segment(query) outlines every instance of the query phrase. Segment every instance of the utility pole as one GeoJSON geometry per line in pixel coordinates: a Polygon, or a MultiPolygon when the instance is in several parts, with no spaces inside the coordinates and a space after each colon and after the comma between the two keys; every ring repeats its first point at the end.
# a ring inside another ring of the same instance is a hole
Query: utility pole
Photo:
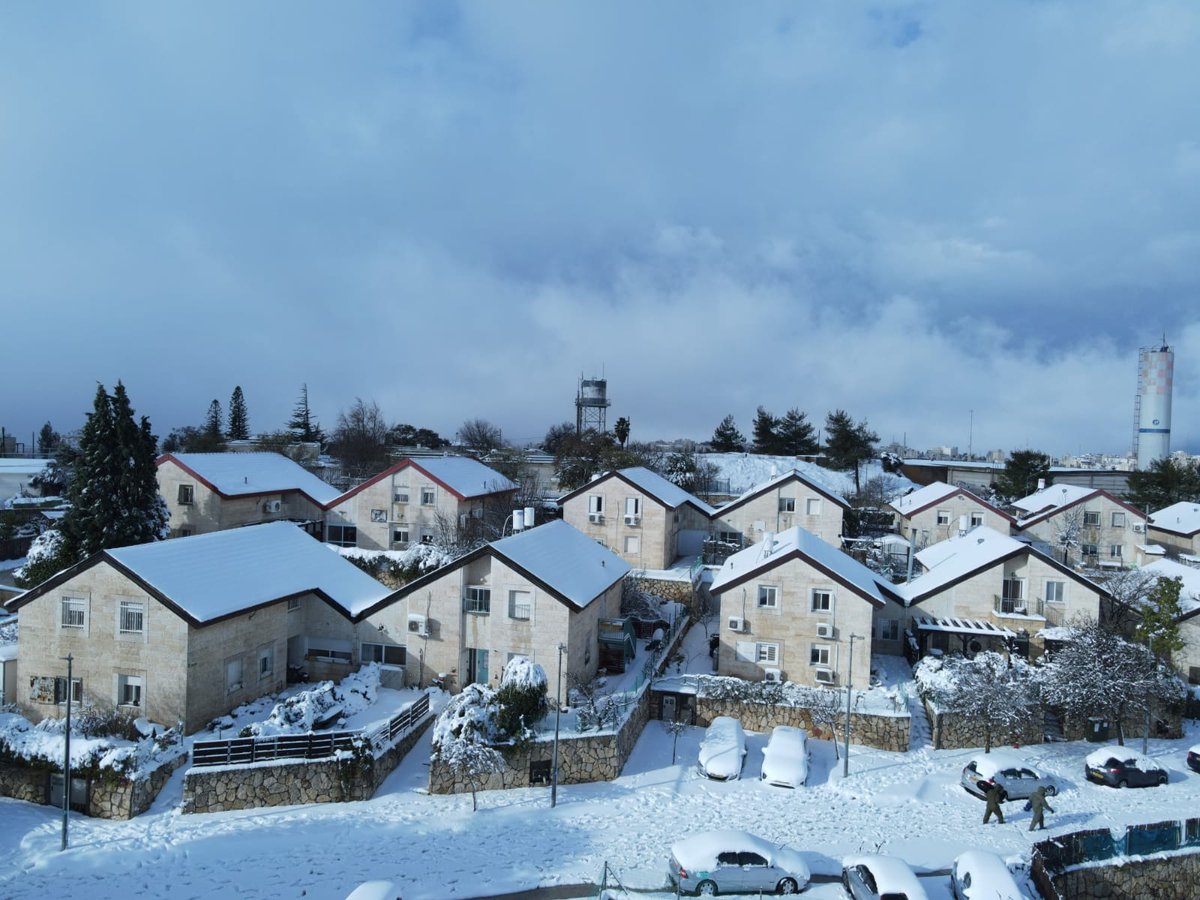
{"type": "Polygon", "coordinates": [[[555,728],[552,755],[552,775],[551,804],[552,808],[556,806],[558,775],[558,751],[561,709],[562,704],[561,691],[562,657],[566,649],[565,644],[559,643],[557,648],[558,652],[558,661],[556,695],[555,728]]]}
{"type": "Polygon", "coordinates": [[[68,826],[70,802],[71,784],[70,740],[71,732],[72,673],[73,655],[69,654],[64,658],[67,663],[66,700],[66,710],[64,734],[64,752],[63,813],[61,843],[60,851],[65,851],[68,846],[68,826]]]}
{"type": "Polygon", "coordinates": [[[849,769],[849,753],[851,722],[852,666],[854,641],[863,637],[851,633],[849,637],[849,645],[847,679],[847,690],[845,736],[845,751],[843,759],[843,777],[847,777],[849,769]]]}

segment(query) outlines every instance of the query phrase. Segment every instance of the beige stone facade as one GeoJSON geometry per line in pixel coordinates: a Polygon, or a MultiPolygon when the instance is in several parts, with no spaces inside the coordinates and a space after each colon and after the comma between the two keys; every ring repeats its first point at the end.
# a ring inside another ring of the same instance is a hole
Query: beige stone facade
{"type": "Polygon", "coordinates": [[[1150,524],[1147,528],[1146,543],[1155,544],[1165,547],[1174,554],[1182,553],[1195,555],[1200,553],[1200,532],[1189,533],[1182,533],[1150,524]]]}
{"type": "MultiPolygon", "coordinates": [[[[1104,567],[1127,567],[1137,562],[1138,546],[1147,542],[1145,515],[1104,491],[1095,491],[1083,499],[1048,515],[1034,515],[1018,522],[1014,528],[1014,535],[1043,542],[1060,556],[1064,537],[1069,539],[1067,563],[1071,565],[1082,563],[1104,567]]],[[[1052,493],[1056,488],[1052,484],[1045,492],[1052,493]]]]}
{"type": "Polygon", "coordinates": [[[904,538],[911,541],[915,537],[915,543],[918,549],[958,535],[961,531],[982,525],[1007,535],[1013,522],[1012,518],[965,491],[960,490],[932,504],[906,513],[896,510],[896,530],[904,538]]]}
{"type": "Polygon", "coordinates": [[[844,500],[820,489],[794,474],[773,481],[716,510],[712,518],[711,533],[716,539],[745,546],[759,542],[767,532],[778,533],[794,526],[800,526],[835,547],[840,547],[844,513],[847,508],[844,500]]]}

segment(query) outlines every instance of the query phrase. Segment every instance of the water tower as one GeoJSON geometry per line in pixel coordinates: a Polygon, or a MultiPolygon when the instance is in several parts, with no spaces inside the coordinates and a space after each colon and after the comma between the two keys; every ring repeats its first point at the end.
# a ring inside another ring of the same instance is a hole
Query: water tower
{"type": "Polygon", "coordinates": [[[1148,470],[1152,461],[1169,456],[1173,376],[1173,352],[1164,342],[1161,346],[1153,348],[1141,348],[1139,352],[1138,375],[1138,386],[1135,405],[1134,453],[1138,470],[1148,470]]]}
{"type": "Polygon", "coordinates": [[[607,433],[606,412],[611,403],[607,396],[607,381],[603,378],[585,378],[581,376],[576,401],[576,426],[578,435],[592,428],[599,433],[607,433]]]}

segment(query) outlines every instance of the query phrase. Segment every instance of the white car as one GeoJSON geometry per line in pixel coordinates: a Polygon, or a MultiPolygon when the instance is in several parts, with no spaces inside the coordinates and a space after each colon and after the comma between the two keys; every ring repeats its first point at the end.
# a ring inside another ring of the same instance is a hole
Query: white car
{"type": "Polygon", "coordinates": [[[1001,788],[1001,800],[1028,798],[1036,788],[1041,787],[1047,796],[1055,796],[1057,788],[1053,780],[1042,774],[1018,755],[995,749],[990,753],[978,754],[971,759],[962,771],[961,784],[969,792],[983,799],[993,784],[1001,788]]]}
{"type": "Polygon", "coordinates": [[[806,732],[802,729],[790,726],[781,725],[775,727],[763,751],[763,759],[760,778],[769,784],[793,788],[799,787],[805,784],[808,776],[809,760],[806,732]]]}
{"type": "Polygon", "coordinates": [[[846,890],[854,900],[878,900],[885,897],[889,900],[928,900],[928,896],[911,869],[904,861],[894,857],[879,855],[865,855],[846,858],[843,862],[842,882],[846,890]]]}
{"type": "Polygon", "coordinates": [[[680,892],[709,896],[721,893],[758,894],[762,892],[793,894],[804,889],[810,879],[810,870],[802,855],[794,850],[774,844],[746,832],[731,830],[718,830],[695,835],[677,842],[672,846],[668,864],[668,877],[680,892]]]}
{"type": "Polygon", "coordinates": [[[998,855],[987,851],[971,850],[960,854],[954,861],[950,878],[953,896],[959,900],[1024,900],[1027,896],[1019,887],[1010,869],[998,855]]]}
{"type": "Polygon", "coordinates": [[[731,780],[739,778],[746,753],[745,734],[739,721],[727,716],[715,717],[707,730],[699,750],[698,765],[701,772],[710,778],[721,780],[731,780]]]}

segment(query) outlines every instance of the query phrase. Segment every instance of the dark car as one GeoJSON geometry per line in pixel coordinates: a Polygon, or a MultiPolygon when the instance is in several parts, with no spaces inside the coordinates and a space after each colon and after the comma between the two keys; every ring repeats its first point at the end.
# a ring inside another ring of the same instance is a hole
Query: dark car
{"type": "Polygon", "coordinates": [[[1089,753],[1085,759],[1085,777],[1090,781],[1120,788],[1154,786],[1166,784],[1168,780],[1167,771],[1149,758],[1126,747],[1116,745],[1103,747],[1089,753]]]}
{"type": "Polygon", "coordinates": [[[1200,743],[1191,747],[1188,752],[1186,760],[1189,767],[1195,771],[1200,772],[1200,743]]]}

